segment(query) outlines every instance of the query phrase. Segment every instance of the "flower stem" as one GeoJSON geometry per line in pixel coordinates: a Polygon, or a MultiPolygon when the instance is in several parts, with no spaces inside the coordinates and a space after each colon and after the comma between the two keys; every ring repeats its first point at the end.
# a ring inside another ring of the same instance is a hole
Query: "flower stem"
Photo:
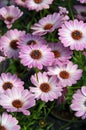
{"type": "Polygon", "coordinates": [[[72,20],[74,20],[74,17],[73,12],[71,6],[71,0],[68,0],[68,6],[71,16],[72,20]]]}

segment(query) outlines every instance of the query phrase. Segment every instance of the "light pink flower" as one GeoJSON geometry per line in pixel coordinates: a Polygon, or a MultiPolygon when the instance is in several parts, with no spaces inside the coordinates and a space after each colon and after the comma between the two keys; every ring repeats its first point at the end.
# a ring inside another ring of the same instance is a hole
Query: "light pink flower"
{"type": "Polygon", "coordinates": [[[80,69],[78,69],[78,65],[76,64],[71,63],[73,62],[69,62],[66,64],[52,67],[48,67],[48,73],[49,75],[53,75],[57,76],[57,77],[59,80],[62,86],[65,87],[70,86],[77,83],[77,79],[78,80],[81,78],[82,74],[82,70],[80,69]]]}
{"type": "Polygon", "coordinates": [[[22,89],[13,87],[12,89],[8,89],[4,92],[6,93],[1,94],[0,97],[0,105],[4,108],[9,112],[23,112],[23,114],[28,115],[30,115],[30,111],[28,110],[26,110],[34,106],[35,104],[35,100],[33,94],[31,94],[26,88],[25,91],[22,87],[22,89]]]}
{"type": "Polygon", "coordinates": [[[71,50],[84,50],[82,49],[86,48],[86,23],[82,22],[84,21],[79,21],[75,19],[74,21],[69,20],[71,21],[66,21],[59,30],[59,34],[58,32],[59,36],[59,38],[65,47],[68,47],[69,46],[71,50]]]}
{"type": "Polygon", "coordinates": [[[18,42],[20,37],[24,35],[25,35],[25,31],[20,31],[16,29],[12,30],[7,31],[7,33],[0,38],[0,47],[2,50],[5,56],[9,57],[7,58],[11,58],[14,57],[12,58],[17,59],[18,58],[19,50],[17,46],[18,46],[17,43],[18,42]]]}
{"type": "Polygon", "coordinates": [[[36,67],[40,69],[44,68],[42,67],[45,66],[50,66],[51,65],[53,61],[54,55],[51,51],[51,49],[46,46],[48,45],[36,45],[30,46],[24,45],[20,48],[19,57],[21,59],[21,63],[25,66],[28,66],[28,68],[36,67]]]}
{"type": "Polygon", "coordinates": [[[21,89],[23,87],[24,83],[25,82],[21,81],[21,79],[17,77],[17,75],[16,74],[12,75],[11,73],[2,73],[0,77],[0,94],[3,93],[8,89],[12,89],[13,87],[17,87],[15,88],[19,87],[21,89]]]}
{"type": "Polygon", "coordinates": [[[86,3],[86,0],[78,0],[76,0],[81,2],[79,3],[86,3]]]}
{"type": "Polygon", "coordinates": [[[2,19],[5,23],[7,26],[7,28],[11,28],[13,23],[19,18],[23,15],[23,11],[22,13],[19,8],[14,6],[15,5],[10,5],[12,6],[6,6],[1,8],[0,11],[0,19],[2,19]]]}
{"type": "Polygon", "coordinates": [[[26,8],[26,1],[28,0],[14,0],[14,1],[17,5],[22,6],[26,8]]]}
{"type": "Polygon", "coordinates": [[[79,88],[73,96],[72,103],[70,106],[70,107],[74,112],[75,110],[75,116],[77,117],[81,117],[82,119],[86,119],[86,86],[82,86],[80,90],[79,88]]]}
{"type": "Polygon", "coordinates": [[[74,8],[76,12],[76,17],[77,19],[86,21],[86,6],[80,5],[74,5],[74,8]]]}
{"type": "Polygon", "coordinates": [[[63,44],[59,42],[57,43],[48,43],[48,45],[51,49],[51,50],[54,54],[54,60],[53,65],[62,64],[66,64],[71,57],[73,53],[68,47],[66,48],[62,45],[63,44]]]}
{"type": "Polygon", "coordinates": [[[42,74],[40,71],[38,74],[31,77],[31,79],[32,83],[37,87],[30,87],[30,90],[33,94],[34,92],[35,97],[37,100],[40,99],[43,101],[47,102],[50,101],[54,101],[52,100],[56,99],[61,96],[62,87],[58,85],[60,84],[57,82],[57,78],[53,76],[52,77],[48,77],[47,73],[45,72],[42,74]]]}
{"type": "Polygon", "coordinates": [[[3,112],[1,116],[0,114],[0,130],[20,130],[20,127],[21,126],[17,125],[18,124],[18,120],[14,117],[13,118],[11,114],[8,114],[4,112],[4,114],[3,112]]]}
{"type": "Polygon", "coordinates": [[[45,17],[43,17],[43,18],[39,20],[39,22],[34,24],[31,28],[33,31],[33,33],[31,34],[36,35],[41,35],[39,36],[47,34],[49,32],[53,32],[53,31],[61,26],[63,22],[63,16],[62,16],[58,13],[53,13],[55,14],[50,14],[45,17]]]}
{"type": "Polygon", "coordinates": [[[21,45],[42,45],[46,44],[46,40],[45,40],[41,37],[40,36],[32,35],[28,33],[28,34],[25,35],[20,38],[19,41],[18,46],[19,44],[19,48],[23,46],[21,45]]]}
{"type": "Polygon", "coordinates": [[[26,3],[28,9],[30,10],[34,10],[39,11],[43,9],[49,9],[49,5],[52,4],[53,0],[27,0],[26,3]]]}

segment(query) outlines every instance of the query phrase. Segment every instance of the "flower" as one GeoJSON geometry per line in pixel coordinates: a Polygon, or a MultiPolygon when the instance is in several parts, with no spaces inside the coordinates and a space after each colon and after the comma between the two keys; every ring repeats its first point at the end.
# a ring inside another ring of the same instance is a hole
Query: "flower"
{"type": "Polygon", "coordinates": [[[53,0],[46,0],[48,1],[44,0],[28,0],[26,1],[27,7],[29,10],[34,10],[39,11],[43,9],[49,9],[49,5],[52,4],[53,0]]]}
{"type": "Polygon", "coordinates": [[[15,5],[11,5],[11,6],[2,7],[0,10],[0,19],[4,20],[4,21],[7,26],[7,28],[11,28],[13,23],[20,17],[23,15],[23,11],[22,13],[19,8],[14,6],[15,5]]]}
{"type": "Polygon", "coordinates": [[[62,62],[62,64],[66,64],[70,58],[71,58],[73,53],[72,52],[68,47],[66,48],[62,45],[63,44],[59,42],[57,43],[48,43],[48,45],[51,49],[51,50],[54,54],[54,59],[55,57],[53,65],[61,64],[62,62]]]}
{"type": "Polygon", "coordinates": [[[25,89],[22,88],[22,89],[18,87],[18,88],[13,87],[12,89],[8,89],[5,91],[6,92],[0,95],[0,105],[4,107],[3,108],[7,109],[8,112],[23,112],[24,115],[30,115],[30,111],[28,110],[26,110],[34,106],[35,104],[35,102],[34,95],[29,92],[29,90],[25,89]]]}
{"type": "Polygon", "coordinates": [[[86,0],[77,0],[81,2],[79,3],[86,3],[86,0]]]}
{"type": "Polygon", "coordinates": [[[18,120],[14,117],[13,118],[11,114],[7,114],[5,111],[1,116],[0,114],[0,129],[3,130],[20,130],[20,126],[18,125],[16,124],[18,124],[18,120]]]}
{"type": "Polygon", "coordinates": [[[47,73],[45,71],[43,74],[39,72],[36,77],[36,75],[35,75],[31,77],[31,79],[32,83],[37,87],[30,87],[30,91],[35,94],[35,97],[37,100],[40,99],[43,101],[48,102],[49,101],[53,101],[55,99],[59,99],[57,98],[61,96],[62,87],[58,84],[57,79],[57,78],[53,76],[54,77],[48,77],[47,73]]]}
{"type": "Polygon", "coordinates": [[[13,87],[18,88],[16,87],[22,88],[24,84],[23,80],[22,82],[20,78],[18,78],[16,74],[12,75],[11,73],[2,73],[0,77],[0,94],[4,92],[8,89],[12,89],[13,87]]]}
{"type": "Polygon", "coordinates": [[[76,18],[80,20],[86,21],[86,6],[79,5],[75,5],[74,8],[76,12],[76,18]]]}
{"type": "Polygon", "coordinates": [[[26,8],[26,1],[28,0],[14,0],[14,1],[17,5],[22,6],[26,8]]]}
{"type": "Polygon", "coordinates": [[[86,23],[82,22],[84,21],[79,21],[75,19],[74,21],[69,20],[71,21],[66,21],[59,30],[59,34],[58,32],[59,36],[59,38],[65,47],[71,46],[70,47],[70,49],[73,50],[78,50],[76,51],[80,50],[84,50],[82,49],[86,48],[86,23]]]}
{"type": "Polygon", "coordinates": [[[56,75],[60,82],[63,87],[71,86],[72,85],[77,83],[77,79],[78,80],[81,78],[82,74],[82,70],[81,69],[77,69],[78,67],[78,65],[76,64],[71,63],[73,62],[69,62],[66,64],[53,67],[48,67],[48,74],[51,75],[56,75]]]}
{"type": "Polygon", "coordinates": [[[24,35],[25,35],[25,31],[20,31],[16,29],[12,30],[10,30],[6,32],[6,34],[1,37],[0,40],[0,45],[1,51],[2,49],[6,57],[7,56],[9,58],[14,57],[12,58],[17,59],[18,58],[19,50],[17,46],[17,43],[20,37],[24,35]]]}
{"type": "Polygon", "coordinates": [[[75,114],[76,117],[82,117],[80,118],[85,119],[86,117],[86,86],[82,86],[81,89],[78,89],[73,96],[72,103],[70,106],[73,111],[76,111],[75,114]]]}
{"type": "Polygon", "coordinates": [[[23,46],[21,45],[25,45],[23,44],[28,45],[35,45],[40,44],[38,45],[42,44],[40,45],[46,44],[46,40],[45,40],[41,37],[40,36],[32,35],[28,33],[29,34],[27,34],[23,36],[19,39],[19,45],[18,43],[19,47],[19,48],[23,46]]]}
{"type": "Polygon", "coordinates": [[[54,14],[50,14],[45,17],[43,17],[43,18],[39,20],[39,22],[34,24],[31,28],[33,31],[33,33],[31,34],[36,35],[40,35],[41,36],[47,34],[48,32],[52,32],[56,29],[60,27],[63,21],[62,18],[64,17],[62,16],[58,13],[52,13],[54,14]]]}
{"type": "Polygon", "coordinates": [[[51,49],[46,46],[48,45],[39,45],[29,46],[25,45],[20,48],[19,57],[21,59],[21,63],[25,66],[28,66],[28,68],[37,67],[38,69],[42,69],[44,65],[45,66],[50,66],[52,63],[54,56],[54,55],[51,51],[51,49]]]}
{"type": "Polygon", "coordinates": [[[6,58],[3,53],[4,52],[0,51],[0,63],[6,59],[6,58]]]}

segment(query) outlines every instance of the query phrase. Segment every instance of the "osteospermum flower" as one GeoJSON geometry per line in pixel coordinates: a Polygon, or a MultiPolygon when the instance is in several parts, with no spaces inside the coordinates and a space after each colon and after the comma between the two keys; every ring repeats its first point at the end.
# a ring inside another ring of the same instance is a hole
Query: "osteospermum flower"
{"type": "Polygon", "coordinates": [[[20,38],[19,42],[18,46],[19,44],[19,48],[20,47],[25,44],[26,45],[38,45],[38,44],[42,45],[46,44],[46,39],[45,41],[42,37],[34,35],[28,34],[24,35],[24,36],[20,38]]]}
{"type": "Polygon", "coordinates": [[[23,114],[28,115],[30,115],[30,111],[28,110],[26,110],[34,106],[35,104],[35,100],[33,94],[31,94],[26,88],[25,91],[22,87],[22,89],[13,87],[12,89],[8,89],[4,92],[6,93],[1,94],[0,97],[0,105],[4,108],[9,112],[23,112],[23,114]]]}
{"type": "Polygon", "coordinates": [[[17,77],[17,75],[16,74],[12,75],[11,73],[5,73],[7,74],[3,73],[2,73],[0,77],[0,94],[4,92],[8,89],[12,89],[13,87],[18,88],[19,87],[21,89],[23,87],[24,83],[25,82],[21,81],[21,79],[17,77]]]}
{"type": "Polygon", "coordinates": [[[67,63],[69,59],[70,59],[72,55],[72,51],[68,48],[66,48],[62,45],[63,44],[59,42],[57,43],[48,43],[48,45],[51,49],[51,50],[54,54],[54,61],[53,65],[59,64],[63,63],[61,64],[67,63]]]}
{"type": "Polygon", "coordinates": [[[29,46],[25,45],[20,48],[19,57],[21,59],[21,63],[25,66],[28,66],[28,68],[36,67],[40,69],[42,69],[44,65],[45,66],[50,66],[52,63],[54,56],[54,55],[51,51],[51,49],[46,46],[48,45],[39,45],[29,46]]]}
{"type": "Polygon", "coordinates": [[[29,10],[34,10],[39,11],[43,9],[49,9],[49,5],[52,4],[53,0],[27,0],[27,2],[26,3],[29,10]]]}
{"type": "Polygon", "coordinates": [[[61,96],[62,87],[58,85],[57,78],[55,77],[50,77],[52,78],[48,77],[48,76],[46,72],[43,73],[43,74],[39,72],[38,74],[31,77],[31,79],[32,83],[37,87],[30,87],[30,90],[33,94],[34,92],[35,97],[37,100],[40,99],[43,101],[47,102],[50,101],[54,101],[52,100],[59,98],[57,97],[61,96]]]}
{"type": "Polygon", "coordinates": [[[76,17],[77,19],[86,21],[86,6],[80,5],[74,5],[74,8],[76,12],[76,17]]]}
{"type": "Polygon", "coordinates": [[[62,17],[63,18],[63,16],[62,16],[58,13],[53,13],[55,14],[50,14],[43,18],[39,20],[39,22],[34,24],[31,28],[33,31],[33,33],[31,34],[36,35],[41,35],[39,36],[44,35],[49,32],[52,32],[56,29],[60,27],[63,21],[62,17]]]}
{"type": "Polygon", "coordinates": [[[26,1],[28,0],[14,0],[15,3],[20,6],[26,7],[26,1]]]}
{"type": "Polygon", "coordinates": [[[80,90],[79,88],[73,96],[72,103],[70,106],[73,111],[75,111],[75,116],[77,117],[81,117],[82,119],[86,119],[86,86],[82,86],[80,90]]]}
{"type": "Polygon", "coordinates": [[[78,69],[78,65],[76,64],[71,63],[73,62],[69,62],[66,64],[52,67],[48,67],[48,74],[51,75],[56,75],[60,82],[63,87],[70,86],[73,84],[77,83],[77,79],[78,80],[81,78],[82,74],[82,70],[80,69],[78,69]]]}
{"type": "Polygon", "coordinates": [[[81,2],[79,3],[86,3],[86,0],[77,0],[81,2]]]}
{"type": "Polygon", "coordinates": [[[0,10],[0,19],[2,19],[5,23],[7,26],[7,28],[11,28],[13,23],[20,17],[23,15],[23,11],[22,13],[19,8],[14,6],[15,5],[11,5],[11,6],[2,7],[0,10]]]}
{"type": "Polygon", "coordinates": [[[7,114],[5,111],[1,116],[0,114],[0,130],[20,130],[20,126],[18,125],[16,124],[18,124],[18,120],[14,117],[13,118],[11,114],[7,114]]]}
{"type": "Polygon", "coordinates": [[[12,58],[12,57],[16,59],[18,58],[19,50],[17,46],[17,42],[18,42],[20,37],[24,35],[25,35],[25,31],[20,31],[16,29],[12,30],[7,31],[7,33],[0,38],[0,45],[1,51],[2,49],[6,57],[7,56],[8,58],[12,58]]]}
{"type": "Polygon", "coordinates": [[[73,50],[84,50],[82,49],[86,48],[86,23],[85,23],[82,21],[75,20],[73,21],[69,20],[71,21],[66,21],[59,30],[59,34],[58,32],[59,36],[59,38],[65,47],[71,46],[70,47],[70,49],[73,50]]]}

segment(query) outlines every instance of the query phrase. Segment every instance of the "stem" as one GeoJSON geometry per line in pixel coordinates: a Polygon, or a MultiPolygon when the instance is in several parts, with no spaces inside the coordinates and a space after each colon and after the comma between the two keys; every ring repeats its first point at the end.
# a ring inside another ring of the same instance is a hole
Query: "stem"
{"type": "Polygon", "coordinates": [[[69,9],[72,19],[73,21],[74,19],[74,17],[73,12],[71,6],[71,0],[68,0],[68,5],[69,9]]]}

